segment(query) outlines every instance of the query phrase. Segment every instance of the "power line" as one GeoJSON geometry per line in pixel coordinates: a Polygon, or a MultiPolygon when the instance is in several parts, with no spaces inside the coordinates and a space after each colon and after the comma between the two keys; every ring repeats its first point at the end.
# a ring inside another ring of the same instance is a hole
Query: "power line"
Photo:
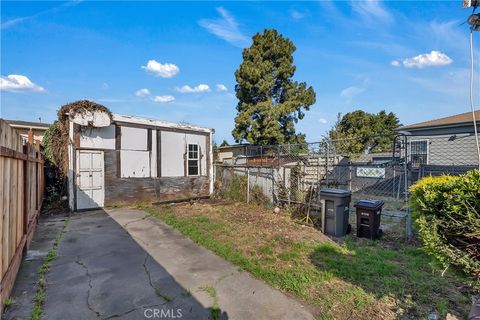
{"type": "Polygon", "coordinates": [[[478,162],[479,171],[480,169],[480,147],[478,133],[477,129],[475,112],[474,99],[474,61],[473,40],[473,29],[471,29],[470,32],[470,58],[471,62],[470,75],[470,105],[472,113],[473,119],[474,131],[477,150],[478,162]]]}

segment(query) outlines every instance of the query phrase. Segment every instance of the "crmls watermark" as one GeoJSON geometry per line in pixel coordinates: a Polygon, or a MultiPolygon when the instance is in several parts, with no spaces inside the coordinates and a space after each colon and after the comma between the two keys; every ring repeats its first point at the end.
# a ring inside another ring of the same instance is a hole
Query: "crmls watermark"
{"type": "Polygon", "coordinates": [[[145,318],[150,319],[178,319],[182,318],[182,309],[165,309],[149,308],[144,310],[144,314],[145,318]]]}

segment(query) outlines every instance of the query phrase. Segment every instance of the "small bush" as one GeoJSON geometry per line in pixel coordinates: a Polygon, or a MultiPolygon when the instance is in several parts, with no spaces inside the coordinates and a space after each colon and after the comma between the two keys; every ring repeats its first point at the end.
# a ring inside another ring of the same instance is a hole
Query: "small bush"
{"type": "Polygon", "coordinates": [[[252,203],[260,205],[267,205],[269,202],[270,204],[270,200],[264,193],[262,187],[258,186],[259,185],[254,185],[250,190],[250,203],[252,203]]]}
{"type": "MultiPolygon", "coordinates": [[[[217,198],[221,198],[234,201],[241,202],[247,202],[247,176],[239,174],[232,174],[225,179],[222,172],[222,176],[218,178],[215,183],[215,191],[214,196],[217,198]]],[[[270,199],[264,194],[263,190],[260,186],[256,185],[251,185],[249,197],[250,197],[250,203],[261,205],[265,205],[270,203],[270,199]]]]}
{"type": "Polygon", "coordinates": [[[223,195],[224,198],[230,200],[241,202],[246,202],[247,196],[247,178],[245,175],[233,174],[230,181],[224,190],[223,195]]]}
{"type": "Polygon", "coordinates": [[[419,181],[410,188],[411,196],[410,204],[413,211],[413,217],[426,251],[439,260],[445,267],[452,265],[457,267],[468,275],[472,276],[478,285],[480,278],[480,170],[473,170],[462,176],[450,176],[428,177],[419,181]]]}

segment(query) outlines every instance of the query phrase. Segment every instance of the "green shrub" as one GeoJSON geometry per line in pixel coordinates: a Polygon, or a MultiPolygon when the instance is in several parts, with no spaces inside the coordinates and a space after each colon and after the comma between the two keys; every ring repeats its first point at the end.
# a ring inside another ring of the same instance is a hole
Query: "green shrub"
{"type": "Polygon", "coordinates": [[[413,218],[426,251],[436,258],[446,267],[453,265],[468,275],[473,277],[477,285],[480,281],[480,170],[473,170],[462,176],[450,176],[428,177],[419,181],[410,188],[411,196],[410,204],[413,211],[413,218]]]}

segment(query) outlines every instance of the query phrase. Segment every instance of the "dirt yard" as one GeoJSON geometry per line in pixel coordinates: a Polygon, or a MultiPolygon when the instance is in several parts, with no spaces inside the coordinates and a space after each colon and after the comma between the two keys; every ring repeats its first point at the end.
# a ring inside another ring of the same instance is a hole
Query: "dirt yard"
{"type": "Polygon", "coordinates": [[[204,201],[156,207],[141,207],[146,211],[176,228],[195,241],[275,287],[303,301],[321,319],[411,319],[426,318],[433,313],[444,319],[448,313],[461,319],[466,318],[470,307],[470,290],[459,281],[458,276],[448,271],[441,277],[441,271],[418,246],[402,243],[389,237],[375,242],[350,235],[337,242],[324,235],[317,229],[300,224],[292,219],[289,213],[284,211],[278,214],[265,207],[220,201],[204,201]]]}

